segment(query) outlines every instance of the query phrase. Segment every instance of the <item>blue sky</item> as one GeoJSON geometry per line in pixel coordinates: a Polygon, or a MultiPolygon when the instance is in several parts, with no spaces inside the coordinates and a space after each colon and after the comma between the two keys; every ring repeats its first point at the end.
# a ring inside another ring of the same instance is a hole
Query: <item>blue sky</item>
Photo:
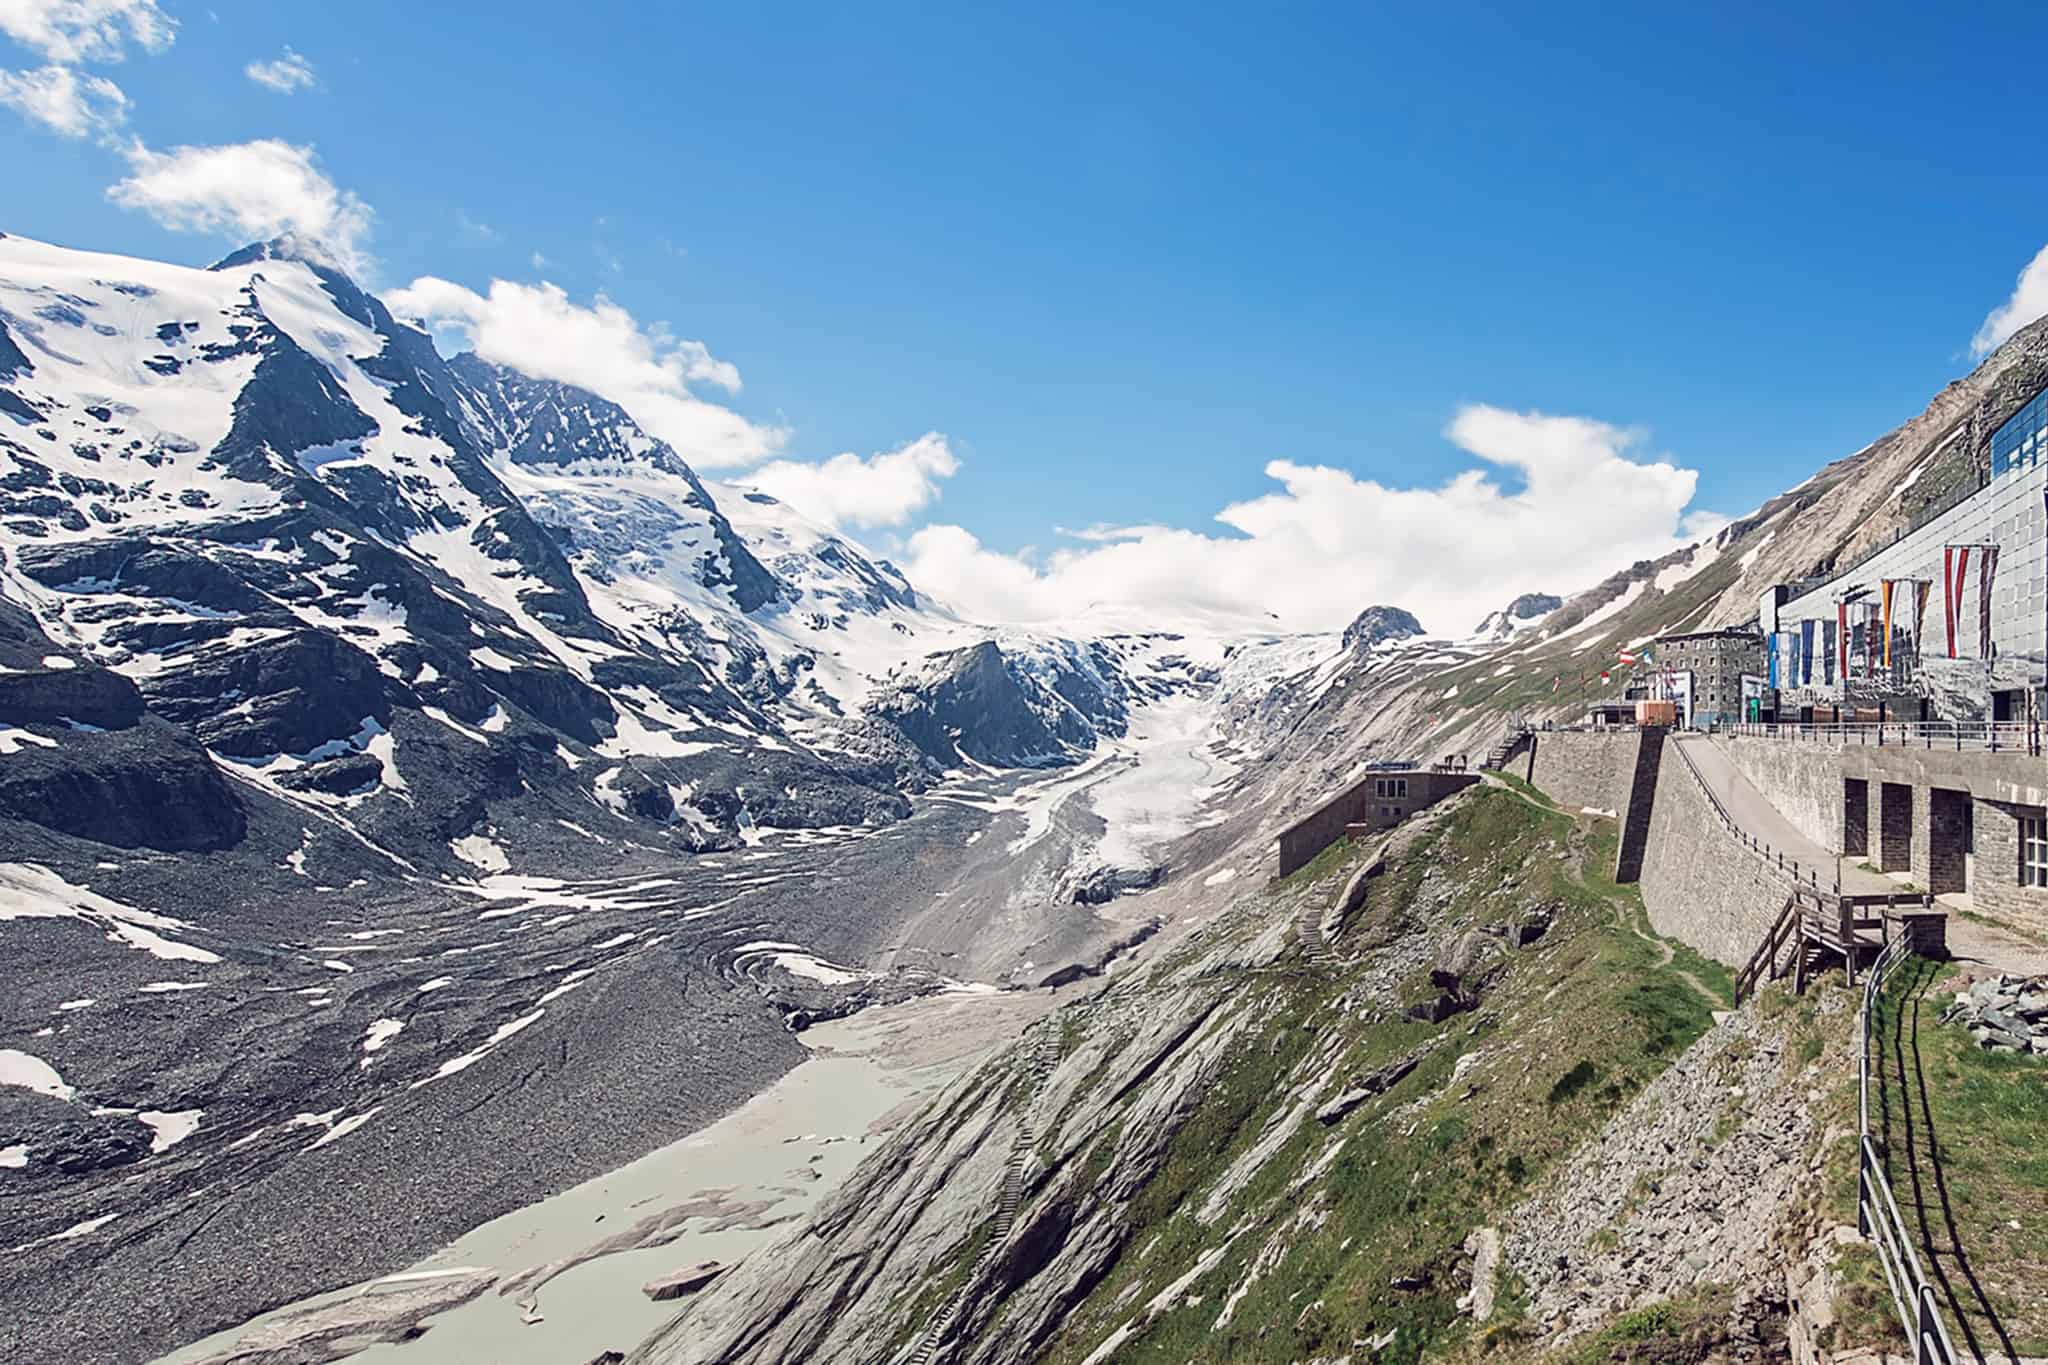
{"type": "MultiPolygon", "coordinates": [[[[120,127],[69,138],[30,118],[0,118],[0,156],[13,192],[0,228],[80,246],[202,262],[235,234],[176,232],[106,192],[133,169],[129,137],[161,151],[281,139],[374,213],[359,243],[380,288],[430,277],[485,294],[492,280],[555,282],[573,307],[604,293],[643,329],[659,319],[743,375],[744,388],[697,391],[776,437],[778,464],[878,452],[942,431],[958,464],[909,515],[870,517],[861,534],[904,552],[920,525],[956,524],[987,551],[1050,550],[1061,528],[1146,525],[1255,536],[1213,523],[1219,508],[1275,493],[1271,461],[1425,490],[1478,467],[1512,497],[1528,473],[1444,437],[1469,406],[1577,417],[1643,434],[1625,455],[1699,471],[1685,511],[1737,515],[1902,421],[1972,361],[1971,339],[2048,237],[2036,54],[2048,50],[2043,6],[1990,6],[1935,22],[1905,5],[1652,7],[1286,6],[1279,14],[1189,6],[883,6],[193,5],[157,0],[176,38],[70,64],[119,85],[128,105],[120,127]],[[279,94],[243,74],[291,48],[312,71],[311,87],[279,94]]],[[[37,70],[50,49],[0,39],[0,61],[37,70]]],[[[1617,552],[1653,543],[1634,522],[1614,527],[1617,552]]],[[[149,0],[84,0],[120,16],[149,0]]]]}

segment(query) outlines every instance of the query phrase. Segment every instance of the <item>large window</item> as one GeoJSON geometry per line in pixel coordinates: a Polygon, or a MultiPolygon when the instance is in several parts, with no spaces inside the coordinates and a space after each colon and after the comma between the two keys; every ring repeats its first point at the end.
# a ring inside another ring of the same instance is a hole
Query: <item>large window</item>
{"type": "Polygon", "coordinates": [[[1384,799],[1406,799],[1408,792],[1408,782],[1406,778],[1376,779],[1375,795],[1384,799]]]}
{"type": "Polygon", "coordinates": [[[2022,886],[2048,889],[2048,815],[2021,816],[2019,823],[2019,881],[2022,886]]]}
{"type": "Polygon", "coordinates": [[[1995,478],[2011,470],[2029,467],[2039,462],[2048,443],[2048,388],[2026,404],[1993,434],[1991,445],[1992,473],[1995,478]]]}

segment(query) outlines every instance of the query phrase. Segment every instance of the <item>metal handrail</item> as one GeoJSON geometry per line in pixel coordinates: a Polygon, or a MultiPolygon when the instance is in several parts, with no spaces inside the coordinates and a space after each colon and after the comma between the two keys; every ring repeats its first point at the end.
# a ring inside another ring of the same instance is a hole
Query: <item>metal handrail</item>
{"type": "Polygon", "coordinates": [[[1957,751],[1981,749],[1990,752],[2010,751],[2039,757],[2043,751],[2043,727],[2039,721],[1920,721],[1912,722],[1867,722],[1777,723],[1739,722],[1721,727],[1723,732],[1737,736],[1808,742],[1883,747],[1952,748],[1957,751]]]}
{"type": "MultiPolygon", "coordinates": [[[[1784,874],[1788,874],[1795,885],[1803,884],[1817,894],[1823,891],[1816,868],[1803,868],[1796,857],[1788,859],[1782,851],[1774,849],[1770,844],[1745,830],[1724,807],[1718,796],[1687,752],[1685,744],[1674,737],[1671,746],[1677,750],[1694,780],[1727,830],[1740,842],[1784,874]]],[[[1839,872],[1836,868],[1826,891],[1837,897],[1841,895],[1839,872]]]]}
{"type": "Polygon", "coordinates": [[[1875,1006],[1885,989],[1888,976],[1908,954],[1908,936],[1901,934],[1888,943],[1866,976],[1860,1020],[1858,1230],[1876,1252],[1901,1324],[1914,1347],[1914,1365],[1956,1365],[1959,1359],[1932,1287],[1927,1281],[1912,1239],[1901,1215],[1873,1139],[1870,1120],[1871,1044],[1875,1006]]]}

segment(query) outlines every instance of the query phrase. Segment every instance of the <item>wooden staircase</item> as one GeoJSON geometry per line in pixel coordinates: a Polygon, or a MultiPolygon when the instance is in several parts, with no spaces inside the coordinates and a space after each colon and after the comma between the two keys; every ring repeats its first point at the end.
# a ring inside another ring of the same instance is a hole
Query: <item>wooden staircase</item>
{"type": "Polygon", "coordinates": [[[1877,957],[1889,937],[1889,922],[1884,911],[1901,902],[1920,904],[1924,898],[1903,896],[1864,897],[1837,895],[1810,885],[1795,885],[1765,937],[1735,978],[1735,1001],[1738,1006],[1764,982],[1793,974],[1795,992],[1803,994],[1809,980],[1840,963],[1853,985],[1859,970],[1877,957]],[[1876,930],[1876,938],[1866,935],[1866,930],[1876,930]]]}

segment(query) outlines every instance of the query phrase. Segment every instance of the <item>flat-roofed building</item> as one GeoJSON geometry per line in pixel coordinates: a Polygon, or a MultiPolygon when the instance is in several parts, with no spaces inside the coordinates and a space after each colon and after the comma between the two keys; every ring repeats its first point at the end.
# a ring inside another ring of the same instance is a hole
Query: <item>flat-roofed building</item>
{"type": "Polygon", "coordinates": [[[1280,834],[1278,875],[1285,876],[1303,866],[1340,837],[1370,834],[1394,825],[1407,816],[1479,781],[1478,774],[1450,768],[1377,769],[1280,834]]]}

